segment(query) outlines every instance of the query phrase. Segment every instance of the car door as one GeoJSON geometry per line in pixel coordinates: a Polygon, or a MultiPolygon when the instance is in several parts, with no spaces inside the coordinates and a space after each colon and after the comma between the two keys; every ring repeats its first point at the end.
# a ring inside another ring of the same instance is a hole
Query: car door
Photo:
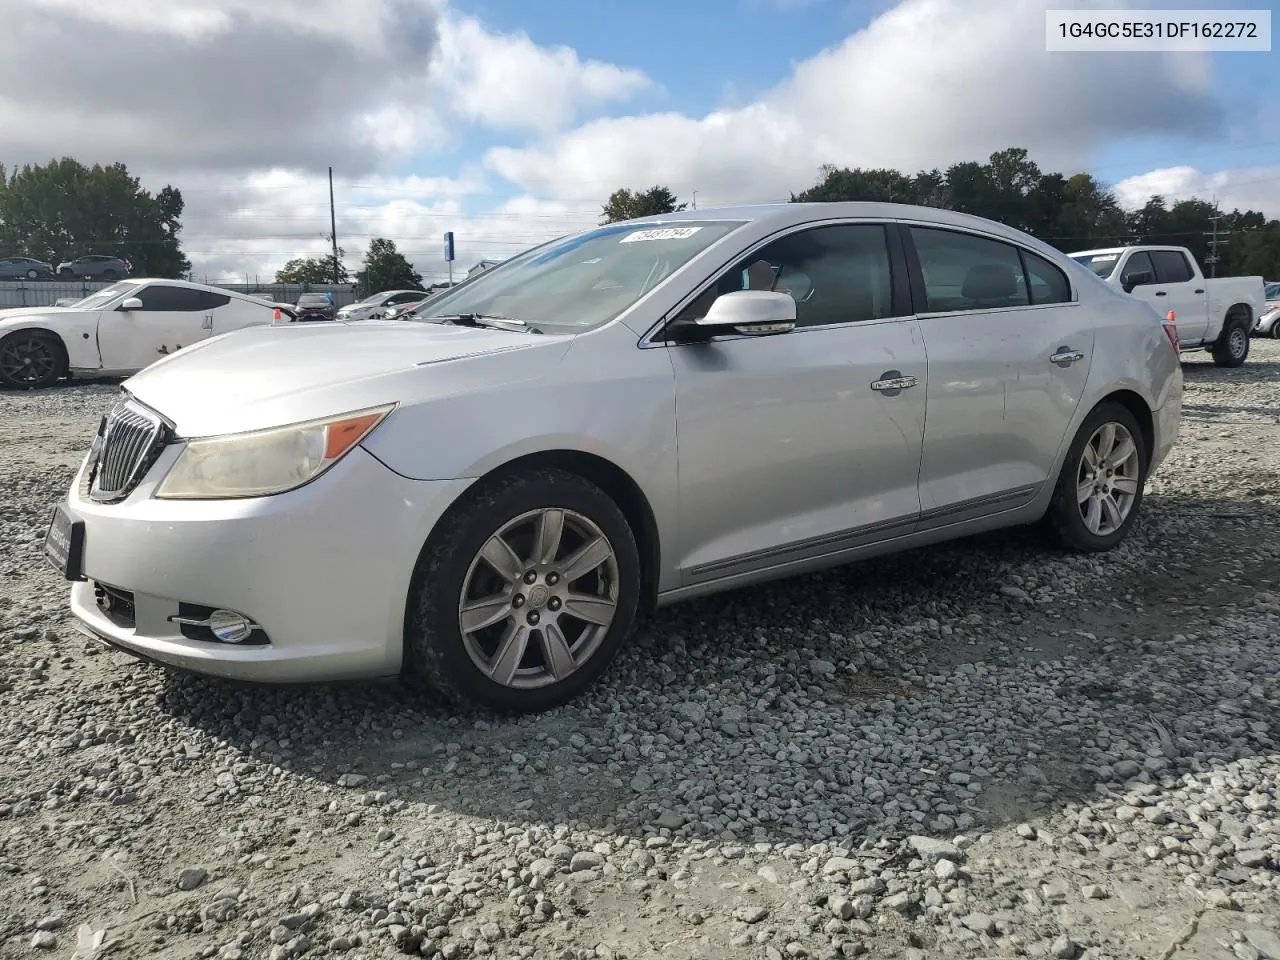
{"type": "Polygon", "coordinates": [[[1163,317],[1173,309],[1180,340],[1194,344],[1204,339],[1209,322],[1205,283],[1195,277],[1195,273],[1183,252],[1178,250],[1151,250],[1149,256],[1155,272],[1155,284],[1139,287],[1144,299],[1150,300],[1163,317]]]}
{"type": "Polygon", "coordinates": [[[1094,345],[1094,329],[1088,312],[1074,301],[1067,273],[1033,251],[968,231],[904,223],[904,242],[912,269],[913,300],[928,357],[927,414],[920,479],[922,531],[1026,506],[1054,478],[1053,469],[1059,450],[1085,389],[1094,345]]]}
{"type": "Polygon", "coordinates": [[[21,260],[13,258],[0,258],[0,280],[9,280],[16,279],[21,276],[25,276],[25,270],[20,271],[21,260]]]}
{"type": "Polygon", "coordinates": [[[797,327],[788,334],[716,338],[704,343],[672,343],[669,347],[677,388],[677,452],[680,488],[680,535],[676,561],[686,585],[759,571],[830,555],[911,532],[919,511],[917,481],[923,436],[926,365],[922,339],[910,310],[900,247],[892,256],[887,227],[879,223],[844,223],[801,229],[769,242],[717,277],[676,318],[701,317],[717,295],[740,289],[770,289],[789,293],[797,302],[797,327]]]}
{"type": "Polygon", "coordinates": [[[121,305],[100,315],[98,332],[99,346],[105,371],[134,371],[142,369],[160,358],[208,337],[212,323],[212,311],[205,309],[207,303],[203,291],[162,282],[154,282],[141,286],[129,295],[143,301],[140,309],[124,310],[121,305]]]}

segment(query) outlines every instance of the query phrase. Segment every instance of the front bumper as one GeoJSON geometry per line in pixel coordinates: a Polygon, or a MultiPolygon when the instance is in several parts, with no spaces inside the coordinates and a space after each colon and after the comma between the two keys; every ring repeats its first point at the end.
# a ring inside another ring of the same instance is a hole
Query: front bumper
{"type": "Polygon", "coordinates": [[[232,679],[271,682],[309,682],[393,676],[401,667],[405,603],[418,554],[436,520],[470,481],[415,481],[394,474],[360,446],[317,480],[297,490],[271,497],[221,501],[161,501],[150,495],[179,452],[177,446],[166,449],[143,483],[124,502],[104,506],[82,495],[83,464],[66,503],[73,518],[84,521],[84,572],[87,580],[71,585],[71,610],[83,629],[117,647],[180,669],[232,679]],[[170,617],[190,614],[190,605],[234,611],[254,621],[262,630],[243,645],[189,637],[170,617]],[[114,612],[98,601],[103,594],[116,600],[114,612]]]}

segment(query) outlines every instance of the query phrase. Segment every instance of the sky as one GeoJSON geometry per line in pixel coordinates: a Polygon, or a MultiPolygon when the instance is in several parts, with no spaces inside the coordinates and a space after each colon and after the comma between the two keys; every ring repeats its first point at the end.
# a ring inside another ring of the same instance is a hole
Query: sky
{"type": "Polygon", "coordinates": [[[1274,53],[1051,53],[1044,50],[1045,8],[1212,8],[1208,0],[727,0],[647,0],[643,5],[566,0],[0,0],[0,161],[10,166],[70,155],[86,163],[123,161],[152,191],[172,183],[185,198],[183,244],[198,279],[267,281],[291,257],[324,255],[329,247],[329,167],[333,169],[338,242],[354,270],[372,237],[390,237],[428,280],[446,277],[442,233],[456,233],[455,277],[481,259],[503,259],[539,242],[594,225],[611,191],[662,184],[700,209],[746,201],[784,200],[817,181],[821,165],[894,167],[909,172],[985,158],[1005,146],[1024,146],[1044,170],[1093,172],[1129,207],[1158,192],[1172,200],[1194,195],[1280,217],[1280,150],[1274,53]]]}

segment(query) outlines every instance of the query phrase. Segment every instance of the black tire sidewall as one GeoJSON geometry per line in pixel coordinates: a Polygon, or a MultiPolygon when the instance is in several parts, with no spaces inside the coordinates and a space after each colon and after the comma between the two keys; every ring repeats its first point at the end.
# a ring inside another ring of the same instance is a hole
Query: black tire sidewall
{"type": "Polygon", "coordinates": [[[539,469],[489,482],[467,494],[465,502],[444,517],[429,539],[415,575],[406,621],[405,676],[423,681],[449,698],[499,712],[518,713],[546,710],[575,698],[598,680],[619,652],[635,620],[641,584],[639,550],[632,530],[619,507],[601,489],[574,474],[559,470],[539,469]],[[556,506],[581,513],[598,525],[613,545],[619,572],[619,601],[614,620],[594,658],[565,680],[542,688],[526,690],[503,687],[481,674],[466,652],[457,622],[457,605],[469,564],[490,536],[513,518],[529,511],[556,506]]]}
{"type": "MultiPolygon", "coordinates": [[[[41,380],[33,382],[12,381],[0,370],[0,385],[10,389],[42,389],[52,386],[64,375],[66,368],[66,355],[62,345],[55,335],[40,331],[32,333],[25,331],[17,331],[8,336],[28,336],[45,342],[55,357],[55,365],[51,374],[41,380]]],[[[1,337],[1,344],[10,337],[1,337]]]]}
{"type": "Polygon", "coordinates": [[[1049,517],[1056,532],[1065,546],[1077,552],[1099,552],[1112,549],[1126,537],[1138,517],[1143,501],[1149,466],[1148,445],[1150,441],[1134,415],[1121,404],[1104,401],[1086,417],[1069,447],[1059,474],[1049,512],[1049,517]],[[1083,450],[1098,428],[1107,422],[1117,422],[1126,427],[1137,443],[1140,468],[1137,491],[1131,510],[1119,529],[1105,536],[1098,536],[1087,530],[1077,500],[1077,477],[1083,450]]]}
{"type": "Polygon", "coordinates": [[[1231,320],[1225,325],[1218,341],[1214,346],[1212,353],[1216,365],[1233,368],[1243,365],[1247,360],[1250,349],[1250,337],[1247,323],[1239,320],[1231,320]],[[1242,355],[1238,358],[1232,354],[1230,345],[1233,332],[1238,328],[1244,333],[1243,340],[1244,345],[1242,355]]]}

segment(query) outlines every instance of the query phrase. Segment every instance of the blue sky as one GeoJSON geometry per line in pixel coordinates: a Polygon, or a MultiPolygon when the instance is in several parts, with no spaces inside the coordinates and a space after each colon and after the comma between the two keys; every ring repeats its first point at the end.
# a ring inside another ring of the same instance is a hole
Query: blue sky
{"type": "MultiPolygon", "coordinates": [[[[863,28],[894,3],[845,0],[651,0],[645,4],[605,5],[589,0],[556,0],[530,4],[515,0],[465,0],[456,6],[500,31],[523,31],[541,45],[567,44],[583,56],[641,69],[662,85],[663,90],[631,100],[627,112],[674,110],[694,116],[751,101],[787,79],[796,63],[842,41],[847,35],[863,28]]],[[[1262,53],[1209,53],[1214,92],[1229,117],[1222,131],[1209,141],[1182,137],[1119,138],[1099,148],[1090,169],[1104,181],[1114,182],[1161,167],[1190,163],[1207,172],[1280,160],[1280,128],[1277,124],[1275,54],[1262,53]]],[[[457,149],[459,159],[476,155],[501,139],[475,131],[457,149]]],[[[1202,9],[1213,5],[1206,0],[1164,0],[1147,6],[1159,9],[1202,9]]],[[[1133,109],[1142,110],[1141,92],[1131,90],[1133,109]]]]}

